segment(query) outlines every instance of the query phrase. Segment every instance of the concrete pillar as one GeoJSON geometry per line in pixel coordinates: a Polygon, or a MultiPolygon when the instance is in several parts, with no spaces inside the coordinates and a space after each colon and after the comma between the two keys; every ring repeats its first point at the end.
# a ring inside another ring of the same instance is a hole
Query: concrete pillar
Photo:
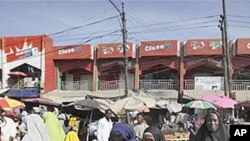
{"type": "Polygon", "coordinates": [[[184,78],[186,71],[184,67],[184,45],[181,41],[180,46],[180,62],[179,66],[180,64],[179,69],[179,98],[178,98],[180,102],[182,101],[184,86],[184,78]]]}
{"type": "Polygon", "coordinates": [[[140,47],[136,46],[136,51],[135,49],[136,53],[136,57],[135,70],[135,75],[134,79],[135,78],[134,80],[135,84],[134,82],[134,88],[135,90],[139,90],[140,89],[139,86],[140,81],[139,76],[140,78],[139,74],[140,76],[139,63],[139,48],[140,47]]]}
{"type": "Polygon", "coordinates": [[[96,91],[98,88],[98,75],[97,60],[97,47],[96,46],[94,47],[93,48],[94,57],[93,55],[94,62],[93,67],[93,71],[92,76],[93,78],[92,81],[93,79],[92,84],[92,91],[96,91]]]}

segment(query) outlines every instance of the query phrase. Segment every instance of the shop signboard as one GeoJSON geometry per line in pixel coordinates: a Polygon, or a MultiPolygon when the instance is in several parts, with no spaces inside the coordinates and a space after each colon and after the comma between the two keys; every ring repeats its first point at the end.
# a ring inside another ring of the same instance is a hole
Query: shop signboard
{"type": "Polygon", "coordinates": [[[186,44],[186,54],[187,56],[192,55],[221,55],[222,53],[222,43],[221,39],[199,39],[195,40],[188,40],[186,44]]]}
{"type": "Polygon", "coordinates": [[[216,77],[210,76],[212,77],[195,77],[195,90],[223,90],[224,86],[224,77],[216,77]]]}

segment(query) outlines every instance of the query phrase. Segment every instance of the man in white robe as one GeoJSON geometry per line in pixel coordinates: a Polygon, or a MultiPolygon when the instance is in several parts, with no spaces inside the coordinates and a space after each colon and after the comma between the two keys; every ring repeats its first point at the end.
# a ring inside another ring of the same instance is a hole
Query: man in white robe
{"type": "Polygon", "coordinates": [[[97,140],[100,141],[107,141],[109,140],[109,136],[112,128],[113,126],[113,124],[111,120],[112,112],[110,109],[107,109],[105,112],[105,117],[104,117],[98,121],[97,130],[97,140]]]}

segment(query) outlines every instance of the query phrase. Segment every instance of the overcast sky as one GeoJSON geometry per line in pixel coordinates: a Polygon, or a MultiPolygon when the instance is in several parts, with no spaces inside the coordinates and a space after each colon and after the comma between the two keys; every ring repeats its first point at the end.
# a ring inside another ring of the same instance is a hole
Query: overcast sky
{"type": "MultiPolygon", "coordinates": [[[[118,11],[112,6],[108,0],[94,0],[90,1],[84,0],[37,0],[33,1],[23,0],[16,1],[12,0],[0,0],[0,37],[46,34],[50,36],[54,41],[56,45],[65,44],[76,44],[87,43],[94,44],[108,42],[120,42],[122,39],[119,31],[121,28],[121,22],[118,11]],[[78,28],[61,33],[57,32],[78,27],[78,28]]],[[[128,35],[128,41],[160,40],[164,39],[168,40],[173,39],[183,41],[190,39],[215,38],[221,38],[220,31],[218,27],[220,17],[219,16],[222,12],[222,0],[139,0],[135,1],[129,0],[123,0],[125,7],[128,35]]],[[[237,38],[250,38],[250,0],[226,0],[226,5],[228,24],[228,38],[234,40],[237,38]]],[[[121,0],[115,0],[114,2],[121,10],[121,0]]]]}

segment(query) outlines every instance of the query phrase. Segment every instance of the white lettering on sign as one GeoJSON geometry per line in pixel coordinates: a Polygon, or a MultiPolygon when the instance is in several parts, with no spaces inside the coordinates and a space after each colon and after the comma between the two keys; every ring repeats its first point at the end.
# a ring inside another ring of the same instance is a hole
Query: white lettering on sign
{"type": "Polygon", "coordinates": [[[106,47],[102,49],[104,55],[113,53],[114,50],[113,47],[106,47]]]}
{"type": "Polygon", "coordinates": [[[205,45],[206,44],[202,41],[192,41],[191,44],[192,49],[194,50],[203,48],[205,45]]]}
{"type": "Polygon", "coordinates": [[[60,55],[73,53],[82,51],[81,50],[81,47],[76,47],[74,48],[62,49],[58,51],[59,56],[60,55]]]}
{"type": "MultiPolygon", "coordinates": [[[[118,46],[117,49],[119,53],[123,53],[123,46],[118,46]]],[[[126,52],[129,50],[129,46],[127,44],[125,47],[126,52]]]]}
{"type": "Polygon", "coordinates": [[[247,133],[247,130],[245,129],[236,129],[234,135],[235,136],[242,136],[247,133]]]}
{"type": "Polygon", "coordinates": [[[174,45],[170,43],[168,44],[164,44],[152,46],[147,46],[145,47],[145,51],[153,51],[165,49],[172,48],[173,46],[174,45]]]}
{"type": "Polygon", "coordinates": [[[247,46],[248,49],[250,49],[250,43],[248,43],[247,46]]]}

